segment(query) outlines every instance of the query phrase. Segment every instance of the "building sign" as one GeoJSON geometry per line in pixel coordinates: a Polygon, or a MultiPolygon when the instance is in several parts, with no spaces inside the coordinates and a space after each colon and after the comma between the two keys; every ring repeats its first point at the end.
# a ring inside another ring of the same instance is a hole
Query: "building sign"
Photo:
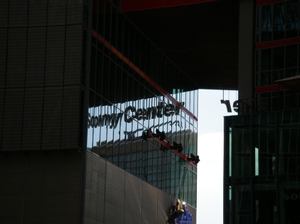
{"type": "Polygon", "coordinates": [[[173,97],[178,100],[177,103],[174,103],[163,96],[158,96],[150,98],[144,98],[133,101],[130,101],[108,105],[99,105],[88,108],[87,131],[87,148],[99,147],[104,142],[111,144],[124,141],[134,141],[140,139],[144,131],[148,129],[154,130],[159,127],[159,131],[178,132],[182,131],[186,128],[193,132],[196,132],[197,127],[196,123],[185,118],[183,107],[189,110],[196,110],[196,106],[192,98],[197,96],[197,94],[193,92],[185,92],[187,93],[174,94],[173,97]],[[183,100],[185,99],[190,99],[187,101],[183,100]]]}
{"type": "MultiPolygon", "coordinates": [[[[123,116],[124,118],[124,122],[131,123],[134,119],[139,120],[148,120],[158,118],[165,116],[167,117],[175,115],[179,115],[180,109],[180,108],[172,104],[167,104],[163,102],[159,102],[157,106],[155,107],[141,108],[137,108],[133,106],[129,106],[125,108],[124,112],[117,113],[107,114],[96,116],[90,116],[90,114],[89,113],[88,122],[88,128],[93,126],[93,128],[106,126],[112,129],[117,127],[117,126],[122,119],[123,116]]],[[[181,105],[184,105],[184,102],[181,102],[181,105]]]]}
{"type": "Polygon", "coordinates": [[[238,100],[234,101],[231,109],[230,101],[228,100],[220,100],[221,104],[225,104],[227,111],[227,112],[231,113],[232,112],[232,107],[235,112],[238,112],[239,101],[238,100]]]}
{"type": "Polygon", "coordinates": [[[296,200],[300,200],[300,194],[298,193],[294,193],[290,194],[284,194],[283,196],[284,200],[291,200],[295,201],[296,200]]]}

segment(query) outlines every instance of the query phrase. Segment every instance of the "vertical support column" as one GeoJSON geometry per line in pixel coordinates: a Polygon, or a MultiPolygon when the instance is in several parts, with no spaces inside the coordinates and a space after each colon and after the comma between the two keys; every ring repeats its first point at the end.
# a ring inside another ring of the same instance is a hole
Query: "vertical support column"
{"type": "Polygon", "coordinates": [[[254,40],[255,22],[254,24],[255,18],[255,1],[251,0],[241,0],[239,8],[239,35],[238,70],[238,75],[239,75],[238,79],[239,99],[247,99],[253,97],[253,86],[254,64],[254,40]]]}
{"type": "Polygon", "coordinates": [[[78,223],[84,224],[85,200],[86,177],[86,164],[87,164],[86,160],[87,154],[86,156],[87,150],[87,128],[88,116],[89,100],[90,78],[90,73],[91,51],[91,38],[92,24],[93,4],[93,0],[88,0],[87,3],[88,17],[87,24],[85,24],[87,29],[86,34],[86,45],[82,47],[86,47],[85,55],[82,56],[85,57],[85,82],[83,96],[82,120],[83,124],[81,125],[82,129],[81,134],[82,132],[82,136],[80,136],[82,139],[82,143],[81,147],[82,151],[82,163],[81,192],[80,201],[81,199],[80,208],[80,222],[78,223]]]}

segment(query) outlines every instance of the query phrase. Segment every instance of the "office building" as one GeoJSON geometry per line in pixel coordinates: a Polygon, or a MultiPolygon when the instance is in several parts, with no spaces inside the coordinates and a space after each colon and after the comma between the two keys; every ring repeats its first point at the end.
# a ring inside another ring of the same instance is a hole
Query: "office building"
{"type": "Polygon", "coordinates": [[[299,28],[300,4],[299,0],[259,0],[255,1],[241,1],[240,8],[239,63],[239,96],[238,109],[239,115],[224,118],[224,142],[225,146],[224,157],[224,223],[298,223],[300,219],[299,213],[300,173],[300,147],[299,143],[300,135],[300,84],[299,80],[300,58],[299,49],[300,37],[299,28]]]}
{"type": "Polygon", "coordinates": [[[168,216],[178,199],[186,202],[189,216],[181,216],[183,220],[196,223],[197,130],[198,86],[143,34],[120,10],[119,2],[105,0],[85,1],[75,0],[61,1],[57,0],[41,1],[7,1],[0,2],[0,34],[1,38],[0,51],[0,149],[0,178],[1,182],[0,223],[156,223],[175,222],[168,216]],[[160,133],[164,133],[165,137],[161,138],[160,133]]]}

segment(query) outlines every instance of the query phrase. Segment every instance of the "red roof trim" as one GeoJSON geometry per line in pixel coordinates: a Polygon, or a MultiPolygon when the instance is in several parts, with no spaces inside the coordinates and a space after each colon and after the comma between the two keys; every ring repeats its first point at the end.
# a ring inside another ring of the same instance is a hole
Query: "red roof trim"
{"type": "Polygon", "coordinates": [[[255,89],[255,93],[259,93],[270,92],[283,90],[287,89],[287,88],[281,85],[273,85],[271,86],[266,86],[256,87],[255,89]]]}
{"type": "Polygon", "coordinates": [[[256,5],[260,5],[269,4],[280,2],[284,2],[284,0],[257,0],[257,1],[256,5]]]}
{"type": "Polygon", "coordinates": [[[261,49],[274,47],[281,46],[289,45],[294,44],[300,43],[300,37],[296,37],[298,38],[292,38],[280,40],[277,41],[267,42],[256,44],[256,49],[261,49]]]}
{"type": "Polygon", "coordinates": [[[123,12],[136,11],[147,10],[165,8],[180,6],[196,4],[202,3],[213,2],[218,1],[216,0],[162,0],[135,0],[122,0],[122,10],[123,12]]]}

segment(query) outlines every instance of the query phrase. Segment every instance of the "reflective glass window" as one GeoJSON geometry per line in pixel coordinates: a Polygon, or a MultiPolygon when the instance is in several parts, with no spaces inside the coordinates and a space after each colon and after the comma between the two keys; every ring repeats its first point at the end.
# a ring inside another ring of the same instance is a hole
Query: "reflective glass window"
{"type": "Polygon", "coordinates": [[[98,7],[94,7],[91,57],[90,96],[87,144],[88,149],[99,155],[107,160],[153,185],[195,206],[197,201],[195,195],[196,189],[197,171],[196,167],[185,161],[171,150],[164,148],[161,142],[147,136],[147,129],[155,133],[165,132],[165,139],[172,145],[181,144],[185,155],[197,154],[197,121],[190,114],[197,116],[197,101],[198,91],[189,92],[177,87],[169,88],[168,83],[172,80],[177,80],[180,84],[185,76],[174,64],[129,21],[123,16],[111,2],[102,0],[93,2],[98,7]],[[179,90],[172,93],[167,93],[173,89],[179,90]],[[179,186],[183,186],[179,191],[179,186]]]}
{"type": "Polygon", "coordinates": [[[264,5],[263,7],[262,5],[261,20],[261,40],[262,42],[271,40],[272,38],[272,29],[273,31],[272,22],[272,10],[271,5],[264,5]]]}
{"type": "Polygon", "coordinates": [[[279,4],[274,4],[273,8],[274,12],[273,13],[273,23],[274,27],[273,34],[273,40],[281,39],[284,38],[285,26],[285,3],[277,3],[279,4]]]}
{"type": "Polygon", "coordinates": [[[273,69],[279,69],[284,68],[284,47],[278,47],[273,49],[273,63],[272,61],[273,65],[273,69]]]}
{"type": "Polygon", "coordinates": [[[287,4],[286,9],[286,24],[287,22],[286,29],[286,38],[288,38],[297,37],[298,35],[299,26],[298,17],[299,10],[298,7],[298,0],[292,0],[285,3],[287,4]]]}
{"type": "Polygon", "coordinates": [[[298,36],[300,27],[299,18],[300,13],[299,8],[299,0],[289,0],[287,1],[276,2],[269,4],[258,5],[256,10],[257,14],[256,20],[257,36],[257,43],[270,41],[274,41],[287,38],[293,38],[298,36]]]}
{"type": "Polygon", "coordinates": [[[254,219],[260,223],[260,222],[265,223],[276,223],[277,217],[277,210],[278,212],[277,205],[276,197],[275,184],[273,183],[271,184],[255,184],[254,189],[254,196],[253,194],[254,199],[253,201],[255,210],[254,217],[254,219]]]}
{"type": "Polygon", "coordinates": [[[261,52],[261,71],[266,71],[271,69],[271,65],[272,59],[271,49],[262,49],[261,52]]]}
{"type": "Polygon", "coordinates": [[[300,211],[300,187],[299,177],[295,176],[289,176],[288,179],[286,177],[281,179],[279,186],[278,197],[279,204],[278,207],[278,211],[280,211],[279,216],[280,223],[290,223],[299,222],[300,220],[299,215],[298,215],[300,211]]]}
{"type": "MultiPolygon", "coordinates": [[[[227,124],[225,136],[231,136],[232,129],[233,152],[233,156],[238,157],[231,167],[233,175],[231,177],[229,172],[225,172],[225,179],[226,189],[232,189],[232,194],[225,196],[226,204],[231,207],[226,209],[225,218],[230,223],[247,223],[246,217],[253,220],[256,223],[260,222],[267,223],[283,223],[294,222],[294,220],[300,221],[298,216],[294,214],[299,212],[300,200],[300,181],[300,160],[299,156],[300,148],[299,140],[300,136],[299,109],[276,112],[255,114],[250,116],[252,123],[250,124],[246,121],[245,116],[240,115],[235,117],[227,118],[225,123],[227,124]],[[249,178],[242,175],[245,168],[242,162],[246,160],[250,157],[249,167],[252,167],[249,178]],[[242,144],[246,150],[245,144],[249,146],[250,153],[243,153],[240,149],[242,144]],[[250,140],[243,141],[248,138],[250,140]]],[[[230,160],[230,155],[231,145],[229,140],[225,148],[225,161],[230,160]]]]}
{"type": "Polygon", "coordinates": [[[291,46],[286,46],[286,53],[285,64],[285,68],[296,67],[297,65],[298,60],[297,59],[297,50],[298,46],[296,45],[289,45],[291,46]]]}

